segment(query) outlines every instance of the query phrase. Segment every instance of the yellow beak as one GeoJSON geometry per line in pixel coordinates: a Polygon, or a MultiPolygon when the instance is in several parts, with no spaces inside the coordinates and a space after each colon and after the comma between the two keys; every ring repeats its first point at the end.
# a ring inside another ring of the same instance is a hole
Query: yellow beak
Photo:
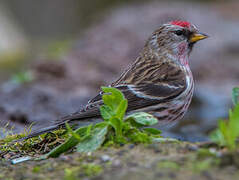
{"type": "Polygon", "coordinates": [[[190,41],[192,43],[196,42],[200,40],[202,40],[209,37],[208,35],[201,33],[194,33],[190,38],[189,42],[190,41]]]}

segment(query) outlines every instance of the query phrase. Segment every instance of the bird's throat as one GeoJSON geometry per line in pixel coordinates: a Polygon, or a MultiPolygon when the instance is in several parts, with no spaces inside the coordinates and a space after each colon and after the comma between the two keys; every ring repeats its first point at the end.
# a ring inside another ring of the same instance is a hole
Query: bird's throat
{"type": "Polygon", "coordinates": [[[178,46],[176,55],[178,60],[179,60],[182,65],[187,66],[188,66],[189,52],[188,44],[185,42],[182,43],[178,45],[178,46]]]}
{"type": "Polygon", "coordinates": [[[180,63],[185,66],[189,66],[188,61],[189,57],[188,59],[188,55],[183,55],[185,56],[180,56],[179,59],[180,63]]]}

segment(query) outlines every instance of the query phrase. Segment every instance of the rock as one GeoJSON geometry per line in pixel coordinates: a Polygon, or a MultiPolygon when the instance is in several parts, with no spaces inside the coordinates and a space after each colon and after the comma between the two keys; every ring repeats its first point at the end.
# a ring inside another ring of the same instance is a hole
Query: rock
{"type": "Polygon", "coordinates": [[[103,155],[102,157],[101,155],[101,159],[103,162],[107,162],[111,160],[111,157],[107,155],[103,155]]]}

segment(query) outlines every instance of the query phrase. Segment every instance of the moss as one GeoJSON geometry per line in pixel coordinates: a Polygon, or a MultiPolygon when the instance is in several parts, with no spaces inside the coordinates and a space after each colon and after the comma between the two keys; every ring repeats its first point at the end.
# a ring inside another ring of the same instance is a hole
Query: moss
{"type": "MultiPolygon", "coordinates": [[[[157,168],[160,169],[165,169],[178,170],[183,171],[188,170],[196,174],[207,170],[211,170],[216,167],[220,164],[220,158],[218,158],[214,152],[209,149],[205,149],[199,149],[198,151],[194,152],[189,152],[191,151],[186,152],[184,148],[183,150],[186,155],[185,157],[181,158],[173,158],[168,160],[164,160],[157,163],[157,168]]],[[[173,153],[174,154],[175,152],[169,152],[168,150],[168,154],[164,154],[164,152],[160,152],[161,154],[168,155],[173,153]]],[[[183,142],[177,145],[178,149],[180,149],[179,147],[182,147],[183,143],[183,142]]],[[[181,150],[175,153],[177,154],[180,153],[181,150]]]]}
{"type": "Polygon", "coordinates": [[[220,164],[220,159],[217,157],[212,153],[208,150],[208,151],[205,149],[202,150],[199,150],[199,152],[192,154],[186,162],[186,164],[185,166],[193,172],[195,173],[199,173],[206,170],[211,170],[216,167],[220,164]]]}
{"type": "Polygon", "coordinates": [[[0,173],[0,179],[3,178],[4,178],[4,174],[0,173]]]}
{"type": "Polygon", "coordinates": [[[212,166],[213,162],[213,160],[211,159],[207,159],[202,161],[196,162],[194,162],[191,167],[193,171],[197,173],[198,172],[204,171],[206,170],[210,170],[212,166]]]}
{"type": "Polygon", "coordinates": [[[78,168],[66,168],[64,171],[65,174],[64,177],[65,180],[73,180],[77,179],[77,174],[76,173],[78,172],[78,168]]]}
{"type": "Polygon", "coordinates": [[[212,157],[216,157],[216,153],[209,149],[203,148],[202,148],[198,150],[197,153],[197,158],[201,158],[212,157]]]}
{"type": "Polygon", "coordinates": [[[65,168],[64,173],[64,179],[67,180],[73,180],[79,178],[79,177],[84,175],[88,177],[91,177],[99,175],[102,172],[103,168],[99,165],[91,163],[87,164],[84,164],[80,166],[71,168],[65,168]]]}
{"type": "Polygon", "coordinates": [[[84,171],[87,176],[94,176],[99,175],[102,171],[102,167],[100,165],[92,164],[84,164],[82,167],[84,171]]]}
{"type": "Polygon", "coordinates": [[[159,162],[157,165],[157,167],[161,169],[161,168],[174,169],[179,170],[180,168],[179,164],[175,162],[171,161],[161,161],[163,162],[159,162]]]}
{"type": "Polygon", "coordinates": [[[37,165],[38,166],[33,167],[32,172],[35,173],[39,173],[41,170],[42,169],[41,166],[37,165]]]}
{"type": "Polygon", "coordinates": [[[25,133],[17,135],[9,135],[5,137],[6,138],[0,140],[0,151],[5,153],[9,152],[13,153],[14,152],[18,154],[19,155],[31,155],[44,154],[48,152],[55,147],[64,141],[68,135],[68,134],[64,132],[66,131],[61,129],[59,130],[54,131],[54,133],[43,134],[43,135],[26,140],[18,142],[13,142],[16,140],[26,136],[29,132],[27,130],[25,133]]]}

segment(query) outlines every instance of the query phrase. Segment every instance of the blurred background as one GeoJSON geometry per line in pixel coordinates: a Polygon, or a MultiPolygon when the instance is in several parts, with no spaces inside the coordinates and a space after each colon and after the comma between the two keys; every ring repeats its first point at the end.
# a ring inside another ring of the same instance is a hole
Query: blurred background
{"type": "Polygon", "coordinates": [[[190,58],[190,63],[194,76],[196,87],[193,101],[185,118],[174,127],[164,132],[165,136],[175,137],[185,140],[196,141],[205,140],[209,132],[215,128],[218,119],[227,117],[228,110],[231,106],[231,89],[238,85],[239,75],[239,1],[201,0],[188,1],[124,0],[119,1],[105,0],[93,0],[89,1],[79,0],[43,0],[39,1],[23,0],[1,0],[0,7],[0,137],[4,137],[9,132],[20,133],[33,123],[33,130],[42,126],[46,126],[49,122],[62,116],[80,109],[91,97],[95,96],[101,86],[109,83],[116,78],[127,65],[134,61],[149,36],[160,24],[171,20],[180,19],[189,21],[196,25],[201,31],[211,35],[207,40],[197,43],[190,58]]]}

